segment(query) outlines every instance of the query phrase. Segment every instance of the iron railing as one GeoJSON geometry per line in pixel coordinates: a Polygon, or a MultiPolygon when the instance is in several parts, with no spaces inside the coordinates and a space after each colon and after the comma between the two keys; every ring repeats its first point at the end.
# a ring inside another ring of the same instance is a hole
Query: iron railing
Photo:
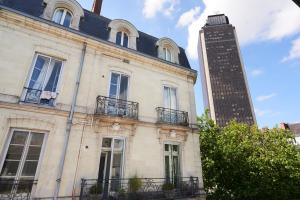
{"type": "Polygon", "coordinates": [[[53,106],[56,97],[56,93],[54,92],[50,92],[52,95],[52,93],[55,94],[55,98],[50,97],[52,96],[45,98],[41,98],[42,96],[43,90],[30,88],[24,87],[25,95],[23,102],[36,104],[40,104],[53,106]]]}
{"type": "Polygon", "coordinates": [[[161,107],[157,107],[159,108],[156,108],[157,112],[157,117],[158,123],[163,123],[176,125],[187,126],[189,125],[188,118],[188,112],[187,112],[176,110],[161,107]]]}
{"type": "Polygon", "coordinates": [[[109,179],[105,180],[89,179],[82,179],[80,196],[80,200],[91,200],[89,199],[105,200],[109,199],[114,200],[143,200],[168,199],[191,198],[196,197],[201,195],[201,191],[199,187],[199,181],[197,177],[185,177],[181,178],[178,178],[176,183],[172,184],[168,182],[166,178],[144,178],[122,179],[109,179]]]}
{"type": "Polygon", "coordinates": [[[22,180],[6,179],[0,178],[0,199],[3,200],[28,200],[32,197],[31,196],[32,187],[37,184],[37,180],[22,180]]]}
{"type": "Polygon", "coordinates": [[[102,96],[98,96],[97,98],[97,102],[95,114],[111,116],[120,117],[130,118],[133,119],[138,120],[138,115],[139,103],[130,101],[102,96]]]}

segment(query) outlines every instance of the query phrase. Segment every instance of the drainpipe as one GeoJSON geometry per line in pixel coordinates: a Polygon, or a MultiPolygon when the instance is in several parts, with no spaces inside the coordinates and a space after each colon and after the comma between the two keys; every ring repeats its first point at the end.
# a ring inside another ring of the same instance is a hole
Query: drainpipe
{"type": "Polygon", "coordinates": [[[57,183],[54,195],[54,199],[58,199],[59,190],[64,166],[67,149],[69,141],[70,134],[72,126],[74,113],[77,100],[78,93],[83,67],[86,51],[87,43],[85,42],[84,41],[83,46],[81,56],[80,64],[77,76],[74,94],[72,100],[71,108],[69,114],[67,121],[65,133],[66,133],[66,137],[64,141],[63,150],[63,152],[60,160],[58,174],[56,182],[58,182],[57,183]]]}

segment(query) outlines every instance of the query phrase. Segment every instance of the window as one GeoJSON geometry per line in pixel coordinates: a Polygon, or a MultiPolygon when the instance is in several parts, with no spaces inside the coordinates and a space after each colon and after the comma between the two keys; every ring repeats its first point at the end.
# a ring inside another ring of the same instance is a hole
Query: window
{"type": "Polygon", "coordinates": [[[28,84],[25,88],[25,95],[24,102],[32,103],[54,105],[54,101],[57,95],[57,87],[62,66],[62,61],[46,56],[38,54],[35,61],[30,79],[28,84]]]}
{"type": "Polygon", "coordinates": [[[179,145],[175,144],[164,144],[164,148],[165,164],[165,177],[167,181],[167,182],[172,183],[176,185],[178,183],[180,175],[180,171],[179,152],[179,145]]]}
{"type": "Polygon", "coordinates": [[[120,45],[124,47],[128,47],[128,40],[129,42],[128,38],[128,34],[124,32],[118,32],[116,36],[116,44],[120,45]]]}
{"type": "Polygon", "coordinates": [[[44,141],[44,135],[45,134],[31,131],[26,131],[14,130],[12,135],[3,165],[0,176],[0,193],[10,193],[12,194],[28,192],[30,193],[34,182],[42,148],[44,141]]]}
{"type": "Polygon", "coordinates": [[[120,190],[121,184],[120,180],[123,176],[123,172],[124,152],[125,143],[124,139],[116,138],[103,138],[102,143],[102,148],[100,157],[100,161],[98,178],[99,182],[101,185],[101,191],[106,195],[110,192],[115,192],[120,190]],[[106,181],[109,180],[111,181],[106,181]]]}
{"type": "Polygon", "coordinates": [[[166,61],[170,61],[171,63],[172,59],[172,55],[170,49],[166,48],[163,48],[163,56],[165,57],[163,57],[166,61]]]}
{"type": "Polygon", "coordinates": [[[112,73],[111,74],[111,80],[110,84],[109,97],[112,98],[124,100],[127,100],[128,87],[128,83],[129,77],[126,75],[114,72],[112,73]]]}
{"type": "Polygon", "coordinates": [[[176,88],[173,88],[164,86],[164,107],[170,109],[177,110],[177,101],[176,88]]]}
{"type": "Polygon", "coordinates": [[[53,21],[56,23],[57,23],[66,27],[69,27],[71,23],[72,19],[72,15],[70,11],[66,9],[62,8],[58,8],[54,13],[53,17],[53,21]]]}

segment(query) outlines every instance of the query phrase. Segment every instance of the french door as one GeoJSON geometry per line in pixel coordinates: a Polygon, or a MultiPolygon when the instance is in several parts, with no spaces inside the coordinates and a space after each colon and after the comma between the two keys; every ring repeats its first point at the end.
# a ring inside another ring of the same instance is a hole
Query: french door
{"type": "Polygon", "coordinates": [[[124,151],[124,146],[125,144],[124,139],[114,138],[103,138],[102,145],[102,149],[100,157],[100,163],[99,168],[98,181],[102,188],[103,194],[103,196],[107,198],[109,194],[109,192],[115,192],[119,190],[121,186],[121,180],[119,180],[123,177],[123,173],[124,151]]]}
{"type": "Polygon", "coordinates": [[[177,99],[176,88],[173,88],[164,86],[164,108],[166,108],[169,110],[165,110],[163,117],[164,117],[164,121],[170,123],[176,123],[178,119],[177,112],[177,99]]]}
{"type": "Polygon", "coordinates": [[[129,78],[127,75],[122,74],[114,72],[112,72],[111,75],[110,87],[109,92],[110,101],[108,103],[108,113],[110,114],[123,116],[126,115],[127,105],[128,86],[129,78]]]}
{"type": "Polygon", "coordinates": [[[39,163],[40,157],[41,152],[44,141],[44,135],[45,134],[31,131],[14,130],[11,138],[9,144],[4,162],[1,170],[0,179],[0,194],[7,194],[14,198],[19,195],[23,193],[30,194],[32,187],[34,183],[37,169],[39,163]]]}
{"type": "Polygon", "coordinates": [[[172,183],[175,185],[178,183],[180,175],[180,162],[179,149],[179,145],[173,144],[165,144],[164,147],[165,165],[165,177],[167,181],[167,182],[172,183]]]}

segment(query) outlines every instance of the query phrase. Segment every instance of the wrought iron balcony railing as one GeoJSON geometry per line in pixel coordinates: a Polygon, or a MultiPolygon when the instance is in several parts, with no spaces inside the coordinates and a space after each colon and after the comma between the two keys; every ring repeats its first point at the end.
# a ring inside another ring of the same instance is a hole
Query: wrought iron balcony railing
{"type": "Polygon", "coordinates": [[[31,199],[31,193],[33,185],[37,184],[37,180],[22,180],[6,179],[0,178],[0,199],[7,200],[15,199],[22,200],[27,200],[31,199]]]}
{"type": "Polygon", "coordinates": [[[181,178],[176,179],[176,183],[170,183],[167,179],[163,178],[144,178],[122,179],[109,179],[105,180],[89,179],[82,179],[80,196],[80,200],[86,200],[93,199],[106,200],[110,199],[119,200],[135,200],[166,199],[189,198],[200,196],[202,190],[200,190],[199,185],[199,181],[197,177],[191,177],[181,178]]]}
{"type": "Polygon", "coordinates": [[[46,105],[53,106],[54,104],[54,102],[57,96],[57,94],[56,92],[46,91],[42,91],[44,90],[30,88],[24,87],[25,96],[23,100],[23,102],[29,103],[46,105]]]}
{"type": "Polygon", "coordinates": [[[139,104],[136,102],[129,101],[118,99],[102,96],[98,96],[97,98],[97,102],[95,114],[111,116],[128,118],[138,120],[139,104]]]}
{"type": "Polygon", "coordinates": [[[188,118],[188,112],[187,112],[176,110],[161,107],[157,107],[159,108],[156,108],[157,112],[157,117],[158,123],[163,123],[176,125],[187,126],[189,125],[188,118]]]}

